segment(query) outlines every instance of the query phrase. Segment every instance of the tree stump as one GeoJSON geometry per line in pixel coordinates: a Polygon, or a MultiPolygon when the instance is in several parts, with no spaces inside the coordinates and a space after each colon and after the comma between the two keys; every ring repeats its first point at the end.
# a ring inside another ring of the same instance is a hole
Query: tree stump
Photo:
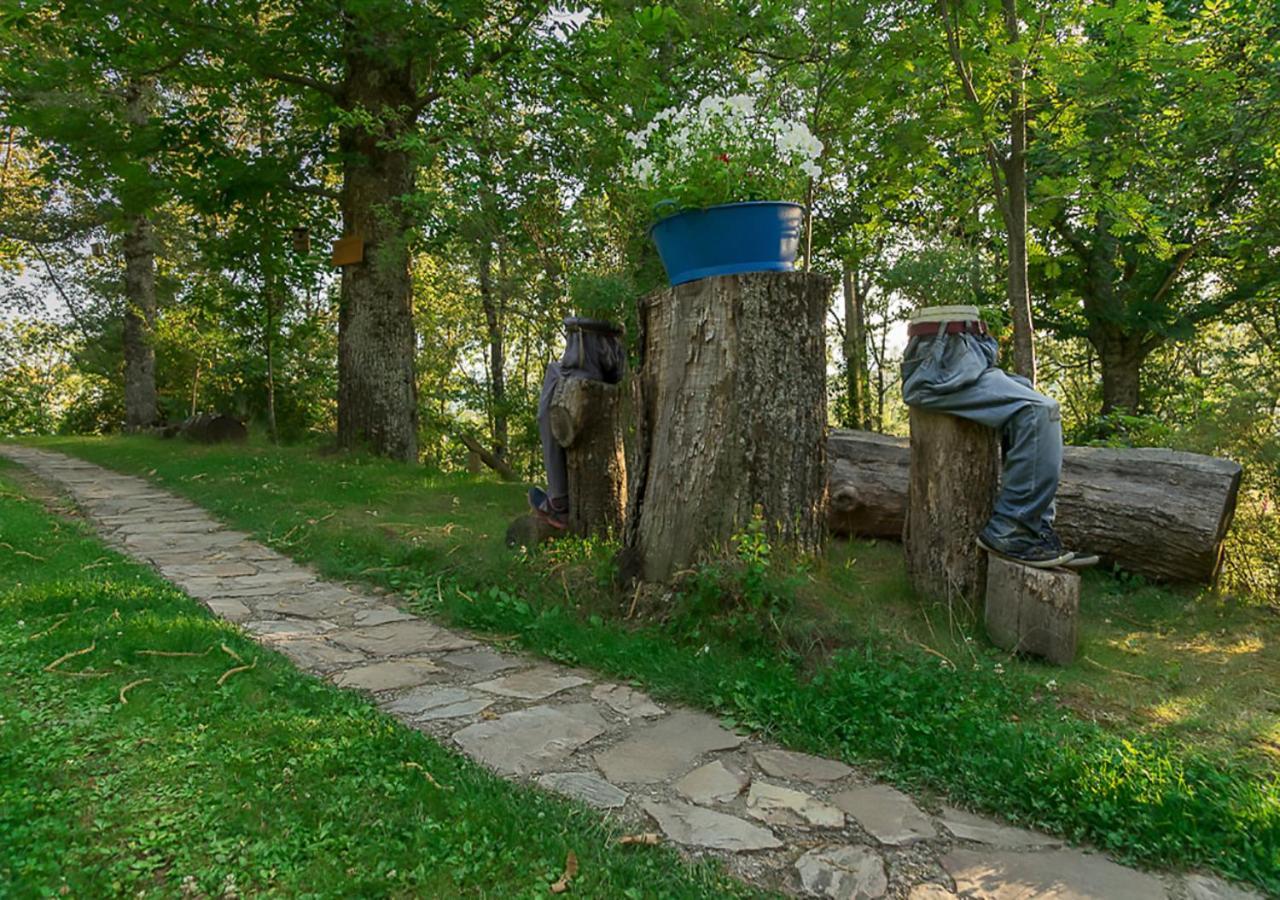
{"type": "Polygon", "coordinates": [[[992,555],[988,563],[985,611],[985,623],[988,636],[995,645],[1007,650],[1042,657],[1056,665],[1069,665],[1074,659],[1077,647],[1080,580],[1079,575],[1064,569],[1037,569],[992,555]]]}
{"type": "Polygon", "coordinates": [[[962,603],[976,613],[986,580],[986,554],[976,545],[977,536],[990,517],[998,482],[999,450],[996,431],[958,417],[914,408],[910,410],[910,465],[907,512],[903,536],[907,573],[913,588],[921,596],[962,603]]]}
{"type": "Polygon", "coordinates": [[[626,493],[626,466],[623,441],[621,392],[618,385],[571,376],[560,381],[550,403],[550,423],[553,436],[566,452],[570,506],[568,530],[582,536],[621,537],[626,493]]]}
{"type": "Polygon", "coordinates": [[[624,550],[618,561],[622,578],[664,583],[703,557],[727,547],[733,535],[743,532],[759,505],[769,541],[804,552],[817,552],[824,543],[827,512],[826,467],[826,377],[824,323],[830,291],[830,279],[810,272],[744,274],[702,279],[651,294],[640,301],[640,369],[635,379],[636,433],[628,469],[630,482],[624,550]]]}

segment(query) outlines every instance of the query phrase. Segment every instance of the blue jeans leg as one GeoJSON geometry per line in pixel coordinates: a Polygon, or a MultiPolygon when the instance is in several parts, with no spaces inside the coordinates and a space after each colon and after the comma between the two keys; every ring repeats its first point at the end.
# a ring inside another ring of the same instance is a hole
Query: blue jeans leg
{"type": "Polygon", "coordinates": [[[551,431],[549,409],[552,396],[562,377],[560,362],[552,362],[547,367],[538,407],[537,416],[547,481],[547,495],[558,506],[568,498],[567,466],[565,450],[556,441],[551,431]]]}
{"type": "Polygon", "coordinates": [[[997,538],[1037,534],[1053,525],[1054,504],[1062,463],[1062,438],[1060,408],[1054,400],[1034,390],[1029,381],[994,367],[995,343],[989,338],[963,334],[929,339],[914,339],[906,354],[903,370],[904,399],[910,405],[955,415],[1001,431],[1006,446],[1001,483],[990,525],[997,538]],[[944,348],[932,343],[940,339],[947,341],[944,348]]]}

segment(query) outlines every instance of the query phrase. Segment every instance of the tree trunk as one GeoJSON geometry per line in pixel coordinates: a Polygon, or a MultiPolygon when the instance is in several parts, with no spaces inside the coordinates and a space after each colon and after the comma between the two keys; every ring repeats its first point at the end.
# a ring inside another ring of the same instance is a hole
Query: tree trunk
{"type": "Polygon", "coordinates": [[[843,274],[843,288],[845,312],[845,337],[844,346],[849,410],[846,425],[852,428],[870,428],[870,403],[869,376],[866,358],[865,314],[862,291],[857,270],[853,263],[845,262],[843,274]]]}
{"type": "MultiPolygon", "coordinates": [[[[125,309],[123,321],[125,428],[131,432],[151,427],[158,419],[153,332],[156,316],[155,245],[154,228],[145,211],[127,215],[127,228],[123,241],[125,264],[125,309]]],[[[148,121],[154,102],[154,85],[148,78],[131,82],[128,89],[126,119],[131,129],[140,129],[148,121]]]]}
{"type": "Polygon", "coordinates": [[[490,401],[493,430],[493,454],[498,459],[505,460],[507,456],[508,440],[508,419],[506,405],[504,343],[503,326],[492,279],[492,258],[487,236],[483,237],[479,260],[479,278],[481,299],[486,321],[486,328],[489,345],[489,367],[490,401]]]}
{"type": "MultiPolygon", "coordinates": [[[[1008,297],[1014,329],[1013,354],[1015,371],[1035,384],[1037,380],[1033,325],[1031,313],[1027,251],[1027,185],[1026,162],[1027,140],[1027,117],[1025,83],[1026,72],[1024,60],[1015,52],[1010,63],[1011,74],[1010,152],[1005,164],[1005,191],[1008,205],[1007,220],[1009,269],[1008,276],[1008,297]]],[[[1010,45],[1017,44],[1020,39],[1016,0],[1002,0],[1005,18],[1006,36],[1010,45]]]]}
{"type": "Polygon", "coordinates": [[[579,378],[567,378],[560,381],[550,405],[550,424],[553,437],[566,451],[569,497],[569,530],[581,536],[621,537],[626,497],[626,470],[623,446],[623,422],[621,394],[619,385],[579,378]]]}
{"type": "Polygon", "coordinates": [[[1115,326],[1100,325],[1095,331],[1101,336],[1095,347],[1098,353],[1100,363],[1103,399],[1102,411],[1103,415],[1115,413],[1137,414],[1140,403],[1140,377],[1142,364],[1146,355],[1143,348],[1145,335],[1125,333],[1115,326]]]}
{"type": "Polygon", "coordinates": [[[997,646],[1008,651],[1041,657],[1056,665],[1067,666],[1074,661],[1077,646],[1080,581],[1078,574],[1062,569],[1037,569],[994,556],[989,559],[984,618],[989,639],[997,646]]]}
{"type": "MultiPolygon", "coordinates": [[[[1224,539],[1232,521],[1242,472],[1240,465],[1229,460],[1162,449],[1067,447],[1058,494],[1056,528],[1069,546],[1101,554],[1104,562],[1163,581],[1214,582],[1220,569],[1224,539]]],[[[829,443],[831,509],[830,526],[833,533],[878,538],[898,538],[902,533],[907,507],[910,452],[905,439],[844,429],[832,431],[829,443]]]]}
{"type": "Polygon", "coordinates": [[[355,19],[348,20],[345,49],[346,67],[345,99],[348,110],[367,112],[375,124],[342,126],[339,142],[344,155],[344,179],[341,201],[345,234],[363,239],[364,260],[342,268],[339,338],[338,443],[346,449],[364,445],[377,454],[405,461],[416,461],[418,417],[410,267],[411,218],[403,199],[415,189],[415,164],[399,143],[415,126],[413,77],[409,64],[382,53],[380,35],[354,32],[355,19]]]}
{"type": "Polygon", "coordinates": [[[265,304],[265,320],[264,337],[266,364],[266,393],[268,430],[270,439],[273,444],[278,443],[278,437],[275,398],[274,371],[274,349],[275,323],[272,294],[269,287],[264,298],[265,304]]]}
{"type": "Polygon", "coordinates": [[[976,546],[977,535],[990,517],[998,481],[999,449],[996,431],[957,417],[914,408],[910,410],[910,466],[906,520],[903,535],[907,574],[914,590],[923,597],[958,603],[976,612],[986,580],[986,554],[976,546]]]}
{"type": "Polygon", "coordinates": [[[770,542],[804,552],[815,552],[824,544],[827,500],[825,485],[826,412],[824,322],[830,290],[829,279],[809,272],[759,273],[703,279],[651,294],[640,301],[641,368],[636,378],[637,431],[627,471],[630,480],[624,552],[619,560],[622,577],[663,583],[702,558],[722,549],[750,524],[757,507],[770,542]]]}

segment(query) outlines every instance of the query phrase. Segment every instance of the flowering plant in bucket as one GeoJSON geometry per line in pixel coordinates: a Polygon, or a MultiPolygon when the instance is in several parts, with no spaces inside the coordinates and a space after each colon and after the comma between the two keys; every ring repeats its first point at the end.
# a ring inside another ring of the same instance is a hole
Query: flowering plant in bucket
{"type": "Polygon", "coordinates": [[[627,173],[644,205],[661,215],[743,201],[803,201],[809,179],[822,175],[818,160],[824,147],[802,121],[760,111],[754,98],[746,94],[705,96],[699,103],[661,110],[642,130],[628,133],[627,173]]]}

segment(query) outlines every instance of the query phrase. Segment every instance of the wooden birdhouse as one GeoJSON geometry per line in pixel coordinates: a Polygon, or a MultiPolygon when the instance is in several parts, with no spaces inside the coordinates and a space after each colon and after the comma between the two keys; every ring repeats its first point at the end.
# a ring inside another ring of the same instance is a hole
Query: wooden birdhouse
{"type": "Polygon", "coordinates": [[[309,229],[304,226],[300,226],[292,228],[292,248],[295,253],[302,255],[309,254],[311,247],[309,229]]]}
{"type": "Polygon", "coordinates": [[[362,238],[357,235],[351,235],[338,239],[332,246],[332,265],[340,267],[359,263],[363,261],[364,255],[364,247],[362,238]]]}

